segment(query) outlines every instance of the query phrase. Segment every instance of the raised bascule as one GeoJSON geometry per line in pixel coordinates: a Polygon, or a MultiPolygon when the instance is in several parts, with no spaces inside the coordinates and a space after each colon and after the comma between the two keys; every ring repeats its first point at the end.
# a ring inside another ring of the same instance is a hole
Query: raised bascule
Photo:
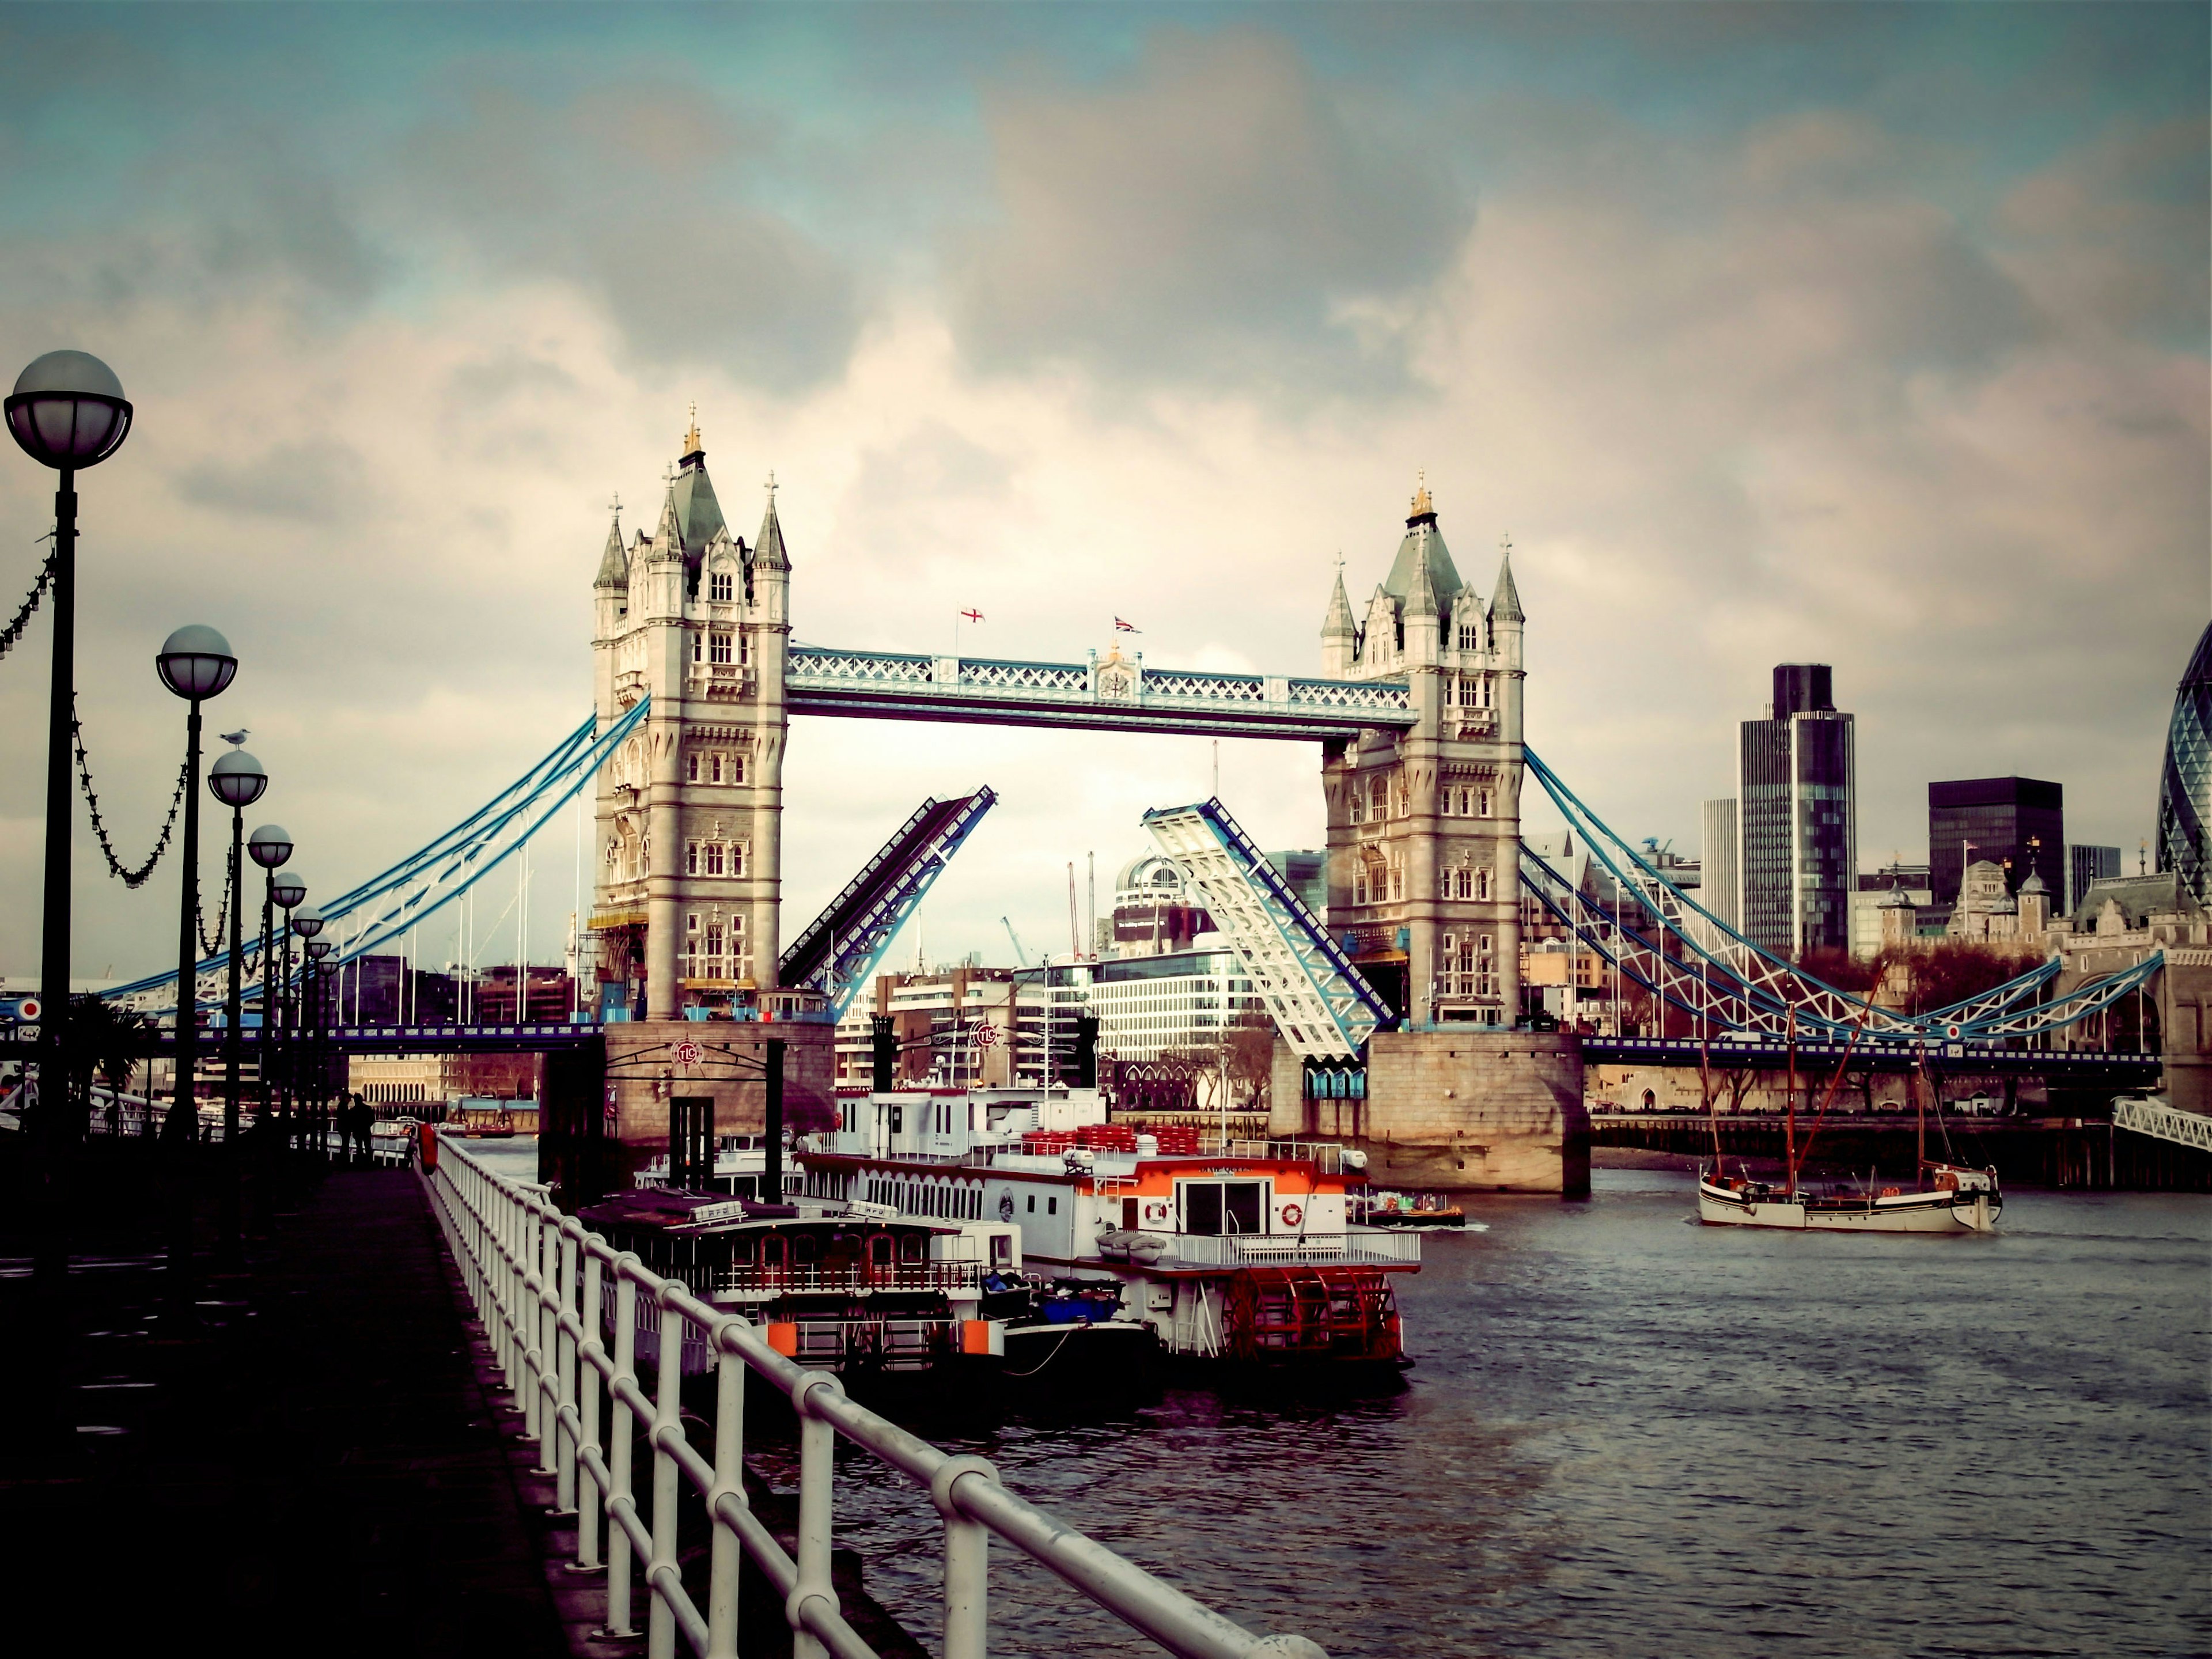
{"type": "MultiPolygon", "coordinates": [[[[648,533],[611,523],[592,584],[594,715],[478,812],[323,909],[337,963],[394,945],[508,860],[578,791],[591,790],[592,890],[579,971],[590,978],[589,1023],[564,1028],[343,1030],[346,1047],[503,1046],[568,1053],[548,1081],[626,1143],[665,1146],[672,1102],[706,1106],[723,1130],[757,1127],[771,1071],[800,1125],[832,1110],[833,1024],[869,979],[899,927],[996,798],[988,787],[924,803],[788,947],[781,919],[782,771],[793,714],[1226,736],[1319,744],[1328,848],[1326,913],[1316,916],[1276,877],[1218,800],[1148,812],[1146,827],[1188,874],[1277,1023],[1271,1130],[1360,1140],[1378,1181],[1442,1188],[1576,1191],[1588,1182],[1582,1061],[1612,1050],[1518,1024],[1523,902],[1645,990],[1669,1024],[1632,1044],[1639,1064],[1695,1064],[1715,1034],[1734,1034],[1763,1054],[1789,1030],[1809,1044],[1887,1043],[1886,1063],[2051,1040],[2161,981],[2157,954],[2054,996],[2045,969],[1952,1009],[1908,1018],[1868,1007],[1723,927],[1600,821],[1523,744],[1525,617],[1506,544],[1487,595],[1461,578],[1424,481],[1384,577],[1355,611],[1340,568],[1321,624],[1318,676],[1164,671],[1116,647],[1071,664],[799,646],[792,641],[792,567],[773,483],[750,543],[726,523],[694,418],[648,533]],[[1533,779],[1607,871],[1607,897],[1567,889],[1520,837],[1523,781],[1533,779]]],[[[166,1012],[174,976],[161,975],[111,994],[166,1012]]],[[[219,1000],[220,959],[208,961],[197,988],[202,1004],[219,1000]]]]}

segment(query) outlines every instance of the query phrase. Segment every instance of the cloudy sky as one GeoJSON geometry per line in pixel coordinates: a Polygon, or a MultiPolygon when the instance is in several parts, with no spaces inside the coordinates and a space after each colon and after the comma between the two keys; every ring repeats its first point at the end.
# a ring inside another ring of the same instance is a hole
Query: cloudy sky
{"type": "MultiPolygon", "coordinates": [[[[459,818],[589,710],[589,592],[613,491],[649,514],[693,401],[729,516],[749,532],[772,467],[793,556],[796,635],[822,645],[945,650],[957,608],[982,609],[971,653],[1076,659],[1129,617],[1150,662],[1310,672],[1335,556],[1358,597],[1384,573],[1417,470],[1425,470],[1462,573],[1486,592],[1507,531],[1529,621],[1528,738],[1616,828],[1695,848],[1698,799],[1728,791],[1733,721],[1759,714],[1773,662],[1826,660],[1858,722],[1863,853],[1924,857],[1927,781],[2018,771],[2064,784],[2071,839],[2134,846],[2148,831],[2172,687],[2208,614],[2207,14],[2202,6],[1652,6],[1607,7],[0,9],[0,362],[70,343],[106,358],[138,405],[129,445],[83,481],[79,698],[106,814],[127,856],[150,842],[182,733],[149,655],[179,623],[222,628],[244,662],[210,726],[248,726],[311,884],[336,892],[459,818]]],[[[1032,949],[1066,947],[1066,865],[1142,851],[1138,813],[1212,787],[1205,742],[804,720],[791,744],[787,933],[921,797],[990,782],[1005,799],[929,903],[927,954],[1003,954],[1002,913],[1032,949]]],[[[35,969],[46,647],[40,623],[0,672],[0,969],[35,969]]],[[[173,959],[173,872],[134,894],[103,877],[88,830],[78,838],[78,973],[136,975],[173,959]]],[[[1224,744],[1221,793],[1265,844],[1312,845],[1322,823],[1311,749],[1224,744]]],[[[0,581],[28,587],[52,479],[21,458],[0,465],[0,581]]],[[[542,849],[532,939],[557,940],[574,899],[567,836],[542,849]]]]}

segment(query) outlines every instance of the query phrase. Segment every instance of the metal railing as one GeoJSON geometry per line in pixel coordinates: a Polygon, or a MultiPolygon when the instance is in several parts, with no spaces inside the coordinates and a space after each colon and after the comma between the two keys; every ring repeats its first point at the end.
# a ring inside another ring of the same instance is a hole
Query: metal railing
{"type": "Polygon", "coordinates": [[[1289,1264],[1321,1265],[1387,1265],[1420,1262],[1422,1251],[1419,1236],[1392,1229],[1352,1227],[1341,1233],[1277,1234],[1165,1235],[1170,1245],[1164,1259],[1176,1265],[1229,1267],[1289,1264]]]}
{"type": "Polygon", "coordinates": [[[1256,1636],[1012,1493],[984,1458],[950,1455],[848,1399],[837,1377],[777,1354],[744,1318],[707,1304],[556,1209],[541,1191],[502,1177],[441,1139],[434,1169],[422,1172],[427,1193],[540,1463],[537,1472],[555,1478],[557,1508],[576,1515],[576,1568],[606,1571],[605,1634],[632,1636],[632,1577],[641,1565],[648,1596],[647,1659],[675,1659],[678,1636],[702,1659],[736,1659],[740,1565],[749,1556],[782,1598],[796,1659],[876,1659],[842,1613],[831,1577],[835,1455],[839,1437],[866,1450],[926,1492],[945,1522],[941,1659],[982,1659],[988,1650],[988,1544],[993,1536],[1022,1551],[1136,1632],[1186,1659],[1326,1659],[1322,1649],[1299,1636],[1256,1636]],[[752,1512],[744,1489],[744,1390],[748,1370],[788,1397],[799,1422],[799,1488],[795,1559],[752,1512]],[[682,1348],[687,1325],[705,1333],[717,1373],[712,1459],[692,1447],[681,1421],[682,1348]],[[685,1481],[703,1495],[712,1529],[703,1611],[684,1581],[678,1553],[678,1498],[685,1481]],[[639,1384],[635,1350],[641,1300],[661,1310],[653,1396],[639,1384]],[[641,1512],[635,1490],[632,1424],[648,1423],[650,1512],[641,1512]],[[600,1334],[608,1295],[615,1297],[611,1355],[600,1334]],[[601,1563],[601,1522],[611,1547],[601,1563]]]}

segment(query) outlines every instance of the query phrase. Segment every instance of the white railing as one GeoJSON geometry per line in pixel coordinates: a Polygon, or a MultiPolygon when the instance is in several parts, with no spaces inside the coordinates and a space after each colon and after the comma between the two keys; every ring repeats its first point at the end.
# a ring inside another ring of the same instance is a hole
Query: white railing
{"type": "Polygon", "coordinates": [[[607,1524],[605,1635],[630,1637],[632,1573],[641,1565],[649,1596],[647,1659],[674,1659],[678,1636],[702,1659],[736,1659],[740,1562],[749,1555],[781,1597],[795,1659],[875,1659],[841,1613],[830,1573],[836,1442],[842,1436],[924,1490],[945,1522],[941,1659],[982,1659],[988,1650],[988,1556],[991,1537],[1012,1544],[1166,1651],[1194,1659],[1326,1659],[1317,1645],[1298,1636],[1257,1637],[1010,1492],[985,1459],[948,1454],[848,1399],[837,1378],[775,1353],[745,1319],[707,1304],[558,1211],[540,1190],[500,1176],[444,1140],[423,1183],[540,1464],[537,1473],[555,1478],[557,1507],[577,1516],[576,1569],[599,1569],[601,1519],[607,1524]],[[743,1395],[748,1369],[786,1394],[799,1420],[800,1465],[796,1559],[752,1512],[744,1491],[743,1395]],[[717,1376],[712,1459],[693,1448],[680,1421],[681,1352],[687,1327],[705,1333],[717,1376]],[[704,1613],[684,1582],[678,1554],[678,1498],[686,1480],[703,1496],[712,1528],[704,1613]],[[639,1385],[635,1352],[640,1301],[661,1310],[653,1396],[639,1385]],[[649,1422],[650,1515],[641,1515],[633,1486],[632,1422],[649,1422]],[[612,1354],[601,1337],[605,1301],[614,1296],[612,1354]]]}
{"type": "Polygon", "coordinates": [[[1289,1264],[1314,1265],[1387,1265],[1420,1262],[1422,1245],[1418,1236],[1396,1230],[1355,1227],[1340,1233],[1275,1234],[1169,1235],[1168,1259],[1176,1265],[1228,1267],[1289,1264]]]}

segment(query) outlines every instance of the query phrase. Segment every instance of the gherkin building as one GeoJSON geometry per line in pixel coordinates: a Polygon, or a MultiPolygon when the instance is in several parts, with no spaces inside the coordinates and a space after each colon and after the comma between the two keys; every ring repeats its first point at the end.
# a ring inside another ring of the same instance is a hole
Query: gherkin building
{"type": "Polygon", "coordinates": [[[2177,693],[2165,756],[2159,805],[2158,869],[2178,873],[2199,903],[2212,903],[2212,831],[2207,823],[2212,796],[2212,624],[2208,626],[2199,640],[2177,693]]]}

